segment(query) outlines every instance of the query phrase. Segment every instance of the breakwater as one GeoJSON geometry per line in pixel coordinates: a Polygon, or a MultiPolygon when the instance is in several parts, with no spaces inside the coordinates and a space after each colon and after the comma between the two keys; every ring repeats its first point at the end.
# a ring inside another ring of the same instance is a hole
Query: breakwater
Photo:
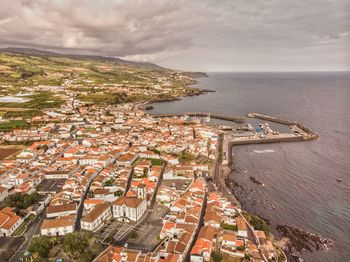
{"type": "Polygon", "coordinates": [[[240,140],[236,140],[229,142],[233,145],[237,145],[254,144],[272,143],[283,142],[295,142],[302,141],[304,140],[303,136],[298,136],[286,134],[282,134],[280,135],[275,135],[272,137],[265,138],[267,137],[261,138],[260,137],[245,139],[240,140]]]}
{"type": "Polygon", "coordinates": [[[309,140],[316,139],[320,136],[319,135],[309,128],[306,127],[300,123],[295,121],[288,120],[275,117],[257,113],[249,113],[247,116],[251,118],[255,118],[264,120],[281,124],[287,125],[291,127],[295,126],[296,127],[302,130],[306,135],[303,136],[304,141],[305,140],[309,140]]]}
{"type": "Polygon", "coordinates": [[[151,116],[156,117],[180,117],[184,116],[195,117],[205,117],[203,118],[209,117],[215,119],[223,120],[228,121],[239,123],[244,123],[245,121],[246,120],[242,117],[234,116],[229,116],[217,114],[215,114],[208,112],[188,112],[186,113],[182,113],[162,114],[151,114],[151,116]]]}

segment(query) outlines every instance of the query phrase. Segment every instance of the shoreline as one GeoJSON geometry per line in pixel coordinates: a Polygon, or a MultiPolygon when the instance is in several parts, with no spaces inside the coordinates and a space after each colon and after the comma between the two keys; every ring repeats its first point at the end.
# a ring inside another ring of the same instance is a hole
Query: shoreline
{"type": "MultiPolygon", "coordinates": [[[[243,206],[234,194],[234,187],[239,185],[234,183],[236,182],[229,176],[236,172],[236,167],[232,153],[232,149],[234,145],[256,144],[268,143],[301,142],[318,139],[319,135],[309,128],[298,122],[272,116],[256,113],[250,113],[245,116],[249,118],[254,118],[289,126],[293,132],[300,134],[298,136],[272,137],[261,139],[261,138],[242,141],[231,141],[225,145],[227,149],[226,156],[226,160],[222,161],[219,168],[219,178],[216,182],[220,191],[224,194],[228,192],[234,203],[239,207],[243,206]]],[[[325,249],[332,245],[333,241],[323,238],[316,234],[308,232],[296,227],[289,225],[277,225],[274,227],[287,228],[297,233],[294,235],[282,234],[277,230],[278,234],[274,234],[270,231],[271,235],[274,236],[274,246],[280,251],[284,258],[283,261],[301,261],[302,250],[316,251],[325,249]],[[294,247],[291,239],[301,239],[294,247]]],[[[159,117],[184,116],[192,113],[155,114],[144,112],[155,117],[159,117]]],[[[156,102],[166,102],[183,100],[180,98],[175,98],[164,101],[155,101],[145,102],[144,107],[156,102]]],[[[207,117],[210,113],[203,113],[202,117],[207,117]]],[[[267,221],[258,214],[257,215],[262,219],[267,221]]],[[[189,95],[187,96],[194,96],[199,94],[189,95]]],[[[265,186],[259,184],[259,181],[256,181],[260,186],[265,186]]],[[[255,181],[254,177],[250,179],[255,181]]],[[[197,114],[192,112],[193,115],[197,114]]],[[[269,221],[266,222],[270,225],[269,221]]]]}
{"type": "Polygon", "coordinates": [[[203,89],[198,88],[198,93],[191,93],[186,95],[170,98],[161,99],[157,99],[149,101],[141,102],[141,105],[138,107],[142,110],[148,110],[144,108],[147,108],[148,106],[152,106],[152,109],[153,108],[152,104],[157,103],[165,103],[169,102],[180,101],[184,98],[197,96],[204,95],[209,93],[213,93],[217,92],[215,90],[203,89]]]}
{"type": "MultiPolygon", "coordinates": [[[[250,113],[247,117],[261,119],[286,125],[290,127],[296,127],[300,129],[298,135],[295,134],[287,137],[286,134],[277,135],[274,137],[239,140],[235,141],[224,132],[220,132],[223,135],[222,150],[218,149],[219,154],[216,160],[219,166],[214,168],[213,175],[214,180],[218,187],[220,192],[226,195],[234,203],[239,207],[243,207],[240,201],[234,193],[234,188],[239,185],[229,176],[236,172],[236,165],[232,155],[233,146],[251,144],[273,143],[288,142],[304,142],[320,138],[317,133],[298,122],[270,116],[254,113],[250,113]]],[[[287,225],[275,225],[284,229],[288,228],[288,232],[293,231],[294,233],[281,234],[278,230],[279,234],[274,234],[269,230],[274,239],[273,243],[284,257],[283,261],[299,261],[303,250],[316,251],[327,248],[332,245],[333,241],[323,238],[316,234],[308,232],[293,226],[287,225]],[[296,239],[302,239],[297,242],[296,239]]],[[[192,113],[185,113],[181,114],[149,114],[155,117],[161,117],[182,116],[192,113]]],[[[265,186],[257,181],[252,176],[251,180],[253,180],[261,186],[265,186]]],[[[267,221],[258,214],[256,214],[258,217],[266,222],[267,221]]],[[[211,114],[209,113],[203,113],[202,117],[211,114]]],[[[247,210],[244,206],[243,210],[247,210]]],[[[267,222],[270,226],[269,220],[267,222]]],[[[251,214],[255,214],[248,211],[251,214]]]]}

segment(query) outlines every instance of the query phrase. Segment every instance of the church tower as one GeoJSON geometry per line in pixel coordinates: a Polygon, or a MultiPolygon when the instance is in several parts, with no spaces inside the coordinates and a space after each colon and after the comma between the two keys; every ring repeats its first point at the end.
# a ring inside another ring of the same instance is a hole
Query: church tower
{"type": "Polygon", "coordinates": [[[139,184],[137,190],[137,196],[138,198],[145,199],[146,197],[146,185],[144,184],[139,184]]]}

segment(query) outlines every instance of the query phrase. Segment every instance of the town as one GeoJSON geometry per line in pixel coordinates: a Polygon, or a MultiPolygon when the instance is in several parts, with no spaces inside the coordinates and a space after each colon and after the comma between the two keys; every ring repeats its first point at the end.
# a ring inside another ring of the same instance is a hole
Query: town
{"type": "MultiPolygon", "coordinates": [[[[0,160],[0,191],[1,195],[0,226],[1,243],[11,248],[6,250],[11,261],[30,261],[37,259],[61,258],[64,262],[90,255],[85,261],[257,261],[278,261],[281,251],[277,248],[265,222],[261,221],[250,223],[253,216],[243,211],[233,195],[218,189],[220,182],[218,168],[227,157],[221,141],[225,136],[224,126],[210,125],[196,118],[182,117],[157,117],[144,113],[138,104],[128,103],[103,107],[89,104],[73,107],[71,103],[67,103],[53,112],[49,112],[40,117],[45,119],[40,126],[34,129],[18,129],[2,133],[2,140],[9,142],[34,141],[12,157],[0,160]],[[81,251],[73,249],[68,259],[66,243],[69,236],[79,242],[82,238],[87,238],[87,244],[81,251]],[[89,245],[99,246],[98,250],[90,251],[89,245]]],[[[248,130],[249,137],[262,135],[248,130]]]]}

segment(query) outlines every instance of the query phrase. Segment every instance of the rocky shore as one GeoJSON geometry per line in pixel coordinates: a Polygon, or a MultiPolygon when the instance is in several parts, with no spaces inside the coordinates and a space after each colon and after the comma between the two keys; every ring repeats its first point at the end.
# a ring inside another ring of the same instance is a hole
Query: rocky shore
{"type": "Polygon", "coordinates": [[[322,237],[316,234],[308,232],[296,227],[289,225],[278,225],[276,228],[282,237],[287,239],[284,247],[283,247],[288,257],[289,261],[298,262],[303,260],[301,257],[301,253],[305,250],[312,252],[314,251],[323,250],[328,248],[333,245],[333,241],[322,237]]]}

